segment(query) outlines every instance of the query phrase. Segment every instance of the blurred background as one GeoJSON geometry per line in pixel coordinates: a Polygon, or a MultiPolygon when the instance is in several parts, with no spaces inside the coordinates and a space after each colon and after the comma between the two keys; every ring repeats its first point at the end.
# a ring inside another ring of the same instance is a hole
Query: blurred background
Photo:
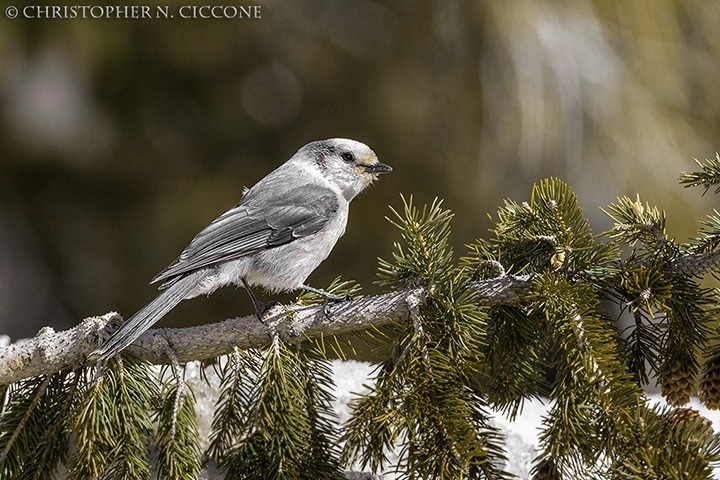
{"type": "MultiPolygon", "coordinates": [[[[127,318],[157,293],[147,282],[174,259],[200,229],[239,201],[243,186],[250,186],[311,140],[342,136],[368,143],[394,171],[353,202],[348,230],[329,258],[309,279],[309,284],[325,288],[336,275],[361,282],[367,295],[381,292],[374,282],[378,256],[389,258],[399,233],[384,220],[389,206],[401,207],[400,194],[413,194],[417,203],[429,203],[437,195],[455,212],[452,240],[457,257],[478,237],[489,237],[490,219],[505,197],[526,201],[533,183],[547,176],[561,177],[575,189],[596,233],[612,225],[599,210],[620,195],[636,196],[667,211],[670,236],[686,240],[718,201],[714,195],[678,186],[678,172],[695,168],[692,159],[716,156],[720,115],[720,3],[691,0],[509,0],[501,2],[453,0],[259,0],[261,19],[179,19],[178,9],[193,2],[142,0],[138,5],[169,7],[174,19],[8,19],[7,6],[25,7],[19,0],[0,0],[0,331],[15,339],[33,335],[42,325],[65,330],[89,316],[116,310],[127,318]]],[[[159,324],[176,326],[212,322],[254,311],[242,289],[225,288],[208,297],[182,303],[159,324]]]]}

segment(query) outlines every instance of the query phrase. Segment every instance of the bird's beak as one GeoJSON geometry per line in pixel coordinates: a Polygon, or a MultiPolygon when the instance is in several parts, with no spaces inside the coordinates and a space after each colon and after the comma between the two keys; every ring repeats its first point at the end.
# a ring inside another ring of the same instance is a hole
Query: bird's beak
{"type": "Polygon", "coordinates": [[[378,162],[373,164],[363,166],[365,173],[380,174],[384,173],[388,173],[392,171],[392,169],[389,165],[378,162]]]}

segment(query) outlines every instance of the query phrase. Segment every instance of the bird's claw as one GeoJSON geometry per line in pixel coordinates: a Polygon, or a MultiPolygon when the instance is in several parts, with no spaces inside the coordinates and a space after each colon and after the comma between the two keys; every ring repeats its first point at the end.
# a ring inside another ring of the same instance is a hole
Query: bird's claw
{"type": "Polygon", "coordinates": [[[328,303],[339,303],[351,300],[354,298],[350,295],[344,295],[342,296],[328,293],[326,298],[328,299],[328,303]]]}
{"type": "Polygon", "coordinates": [[[352,295],[347,295],[341,296],[333,294],[328,294],[327,298],[328,300],[323,307],[323,313],[327,320],[332,320],[330,316],[330,309],[333,305],[349,301],[353,299],[352,295]]]}
{"type": "Polygon", "coordinates": [[[266,304],[259,302],[256,306],[256,310],[255,314],[259,321],[264,324],[263,318],[267,312],[278,306],[282,305],[281,302],[273,301],[266,304]]]}

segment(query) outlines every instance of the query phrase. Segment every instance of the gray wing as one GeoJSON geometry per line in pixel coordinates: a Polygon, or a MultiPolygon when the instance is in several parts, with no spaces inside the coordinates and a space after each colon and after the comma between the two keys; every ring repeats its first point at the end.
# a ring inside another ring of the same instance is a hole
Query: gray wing
{"type": "Polygon", "coordinates": [[[318,232],[333,218],[339,207],[337,196],[332,190],[316,185],[307,185],[273,195],[261,203],[254,195],[246,195],[238,205],[219,217],[197,235],[175,261],[153,278],[152,282],[167,281],[160,288],[170,285],[181,275],[195,270],[242,257],[263,250],[277,247],[318,232]]]}

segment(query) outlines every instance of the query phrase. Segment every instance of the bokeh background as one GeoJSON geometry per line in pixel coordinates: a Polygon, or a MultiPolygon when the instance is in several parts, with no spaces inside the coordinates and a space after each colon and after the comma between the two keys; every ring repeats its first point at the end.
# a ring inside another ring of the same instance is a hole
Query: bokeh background
{"type": "MultiPolygon", "coordinates": [[[[157,293],[147,281],[172,261],[198,231],[239,200],[243,186],[250,186],[310,140],[341,136],[367,142],[395,171],[353,202],[349,227],[330,257],[308,280],[322,288],[338,275],[361,282],[366,294],[376,293],[377,256],[388,258],[399,235],[384,219],[391,205],[399,208],[401,192],[427,204],[437,195],[455,212],[452,241],[458,256],[478,237],[489,237],[490,219],[505,197],[526,201],[533,183],[547,176],[561,177],[575,189],[596,233],[611,227],[599,209],[622,195],[636,196],[667,211],[670,234],[680,239],[691,237],[718,199],[677,185],[678,172],[694,168],[692,159],[716,156],[720,115],[720,2],[691,0],[522,0],[488,1],[442,0],[261,0],[241,5],[261,5],[261,19],[178,19],[179,6],[217,3],[141,0],[127,5],[169,6],[174,19],[8,19],[7,6],[25,7],[19,0],[0,0],[0,331],[15,339],[33,335],[42,325],[64,330],[86,317],[116,310],[127,318],[157,293]]],[[[195,325],[253,312],[244,291],[226,288],[209,297],[181,303],[160,325],[195,325]]],[[[92,0],[86,5],[107,5],[103,0],[92,0]]]]}

